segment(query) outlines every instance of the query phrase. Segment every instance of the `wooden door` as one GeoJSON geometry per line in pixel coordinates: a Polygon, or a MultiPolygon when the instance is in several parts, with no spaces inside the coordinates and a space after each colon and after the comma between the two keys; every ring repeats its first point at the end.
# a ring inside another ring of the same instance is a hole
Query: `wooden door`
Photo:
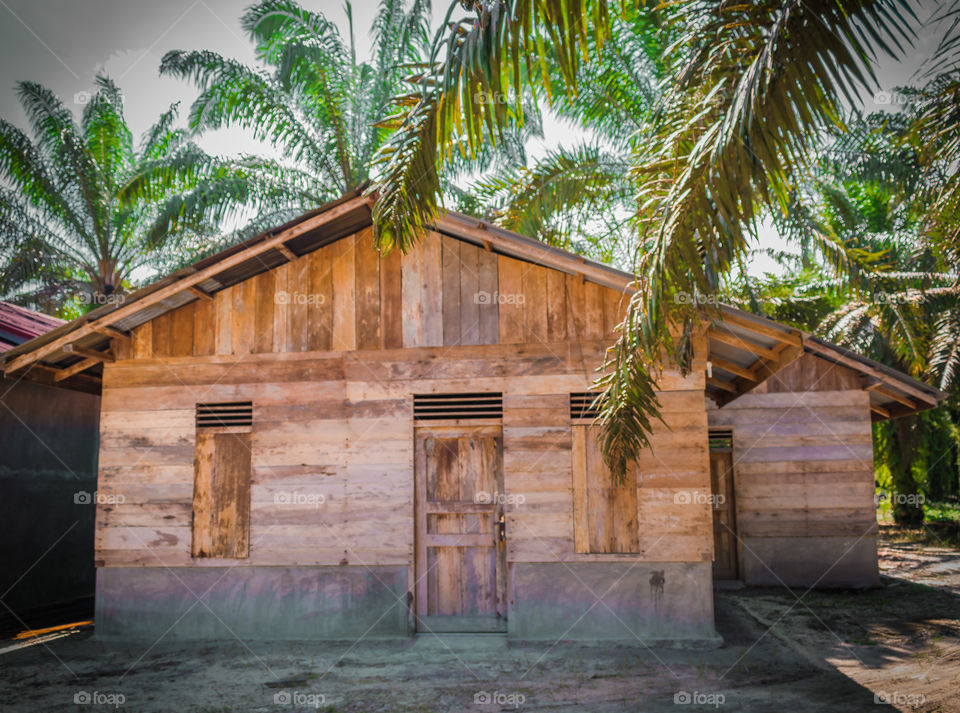
{"type": "Polygon", "coordinates": [[[459,631],[504,631],[506,627],[505,588],[505,537],[503,503],[502,432],[499,426],[489,426],[416,428],[415,432],[416,498],[416,591],[418,630],[422,632],[459,631]]]}
{"type": "Polygon", "coordinates": [[[733,463],[732,449],[711,449],[710,453],[714,538],[714,552],[713,573],[714,579],[738,579],[738,543],[736,535],[736,515],[734,499],[733,463]]]}

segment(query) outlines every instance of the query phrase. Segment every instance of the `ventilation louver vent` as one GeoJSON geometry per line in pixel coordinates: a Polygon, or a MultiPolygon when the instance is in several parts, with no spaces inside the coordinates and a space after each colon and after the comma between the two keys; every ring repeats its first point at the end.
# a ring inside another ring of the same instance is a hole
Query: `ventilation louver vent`
{"type": "Polygon", "coordinates": [[[731,430],[711,430],[709,433],[709,448],[712,450],[728,450],[732,449],[733,441],[733,435],[731,430]]]}
{"type": "Polygon", "coordinates": [[[233,427],[250,427],[252,423],[252,402],[228,402],[197,404],[196,411],[196,428],[233,427]]]}
{"type": "Polygon", "coordinates": [[[594,402],[599,395],[599,392],[579,392],[570,394],[570,418],[575,420],[584,419],[594,419],[598,416],[599,412],[594,406],[594,402]]]}
{"type": "Polygon", "coordinates": [[[502,393],[465,393],[414,395],[414,420],[469,419],[502,419],[502,393]]]}

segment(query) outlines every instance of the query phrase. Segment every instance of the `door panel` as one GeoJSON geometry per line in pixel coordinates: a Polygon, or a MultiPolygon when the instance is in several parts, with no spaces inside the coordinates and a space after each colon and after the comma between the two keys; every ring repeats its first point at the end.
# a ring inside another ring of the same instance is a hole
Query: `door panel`
{"type": "Polygon", "coordinates": [[[735,505],[734,499],[733,465],[732,450],[711,450],[710,457],[711,482],[713,498],[714,551],[713,575],[715,579],[738,579],[738,570],[735,505]]]}
{"type": "Polygon", "coordinates": [[[503,546],[499,524],[502,516],[502,498],[496,497],[503,489],[501,432],[498,427],[437,427],[416,429],[417,513],[417,610],[424,631],[485,631],[494,630],[504,623],[503,546]]]}

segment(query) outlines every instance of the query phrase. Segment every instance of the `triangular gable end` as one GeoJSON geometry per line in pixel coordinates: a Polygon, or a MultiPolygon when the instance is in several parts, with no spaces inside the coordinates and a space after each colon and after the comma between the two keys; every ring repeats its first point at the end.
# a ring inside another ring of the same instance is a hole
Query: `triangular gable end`
{"type": "Polygon", "coordinates": [[[156,358],[280,352],[339,351],[472,345],[610,341],[625,309],[624,292],[562,271],[495,252],[492,246],[479,246],[461,237],[430,230],[406,255],[394,250],[383,257],[373,248],[372,230],[367,226],[272,268],[156,316],[133,329],[133,340],[119,349],[118,358],[156,358]]]}

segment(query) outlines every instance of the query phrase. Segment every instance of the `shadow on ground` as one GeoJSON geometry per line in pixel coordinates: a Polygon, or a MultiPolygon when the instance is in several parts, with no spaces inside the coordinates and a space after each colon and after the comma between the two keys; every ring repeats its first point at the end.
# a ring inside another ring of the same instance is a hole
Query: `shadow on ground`
{"type": "Polygon", "coordinates": [[[875,696],[886,695],[899,710],[958,711],[960,596],[903,580],[884,577],[884,587],[866,592],[808,592],[758,588],[717,593],[717,624],[725,645],[709,650],[648,648],[641,642],[628,646],[587,646],[564,642],[554,646],[511,644],[497,635],[425,637],[399,643],[316,644],[237,641],[219,644],[122,644],[98,641],[85,632],[3,655],[0,676],[0,703],[9,711],[74,711],[119,709],[126,711],[198,711],[225,713],[244,711],[501,711],[677,711],[714,709],[744,711],[876,711],[875,696]]]}

